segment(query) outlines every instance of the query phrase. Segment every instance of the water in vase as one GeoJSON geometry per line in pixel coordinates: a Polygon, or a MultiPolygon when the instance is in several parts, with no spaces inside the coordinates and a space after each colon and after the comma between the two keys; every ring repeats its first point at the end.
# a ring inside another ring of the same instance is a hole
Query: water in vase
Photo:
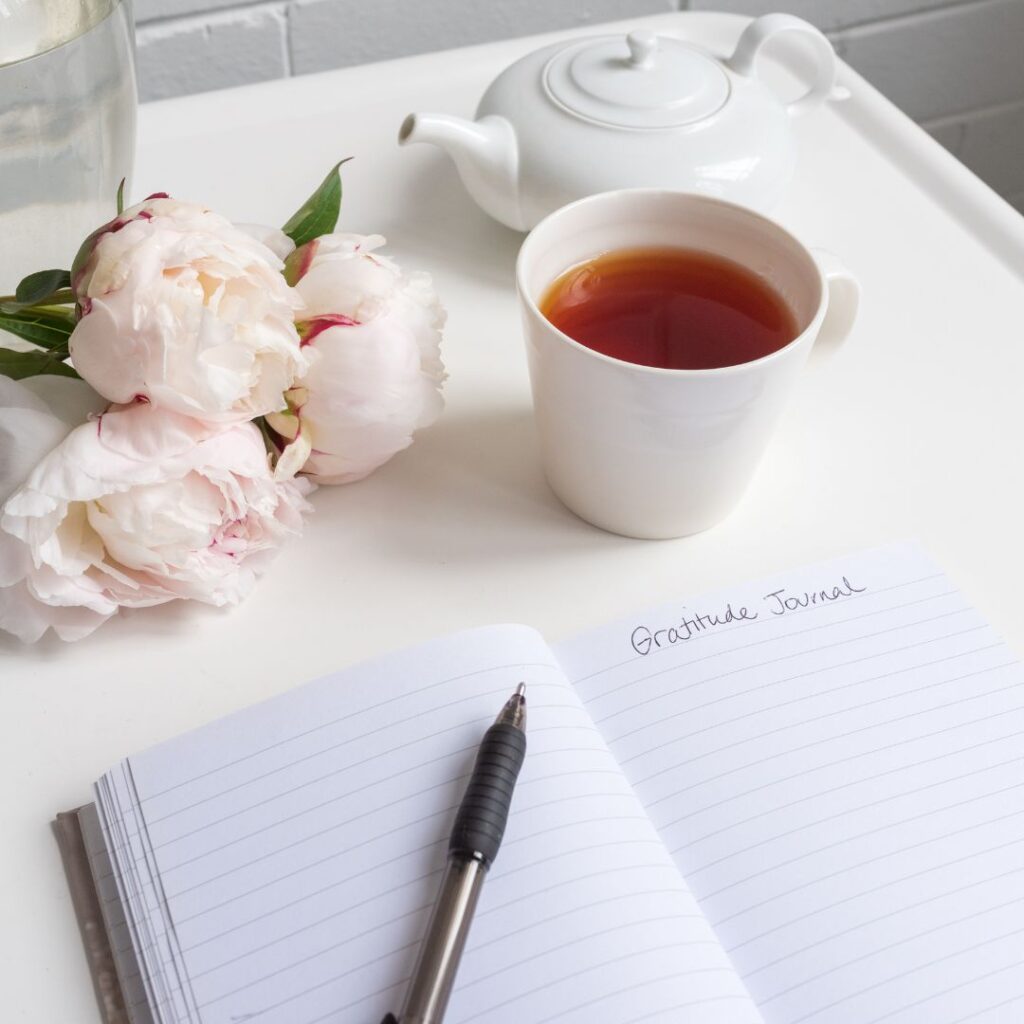
{"type": "Polygon", "coordinates": [[[118,181],[130,175],[134,151],[136,96],[132,18],[129,3],[109,0],[0,0],[0,294],[12,293],[18,280],[31,271],[53,267],[69,268],[78,244],[91,230],[114,215],[118,181]]]}

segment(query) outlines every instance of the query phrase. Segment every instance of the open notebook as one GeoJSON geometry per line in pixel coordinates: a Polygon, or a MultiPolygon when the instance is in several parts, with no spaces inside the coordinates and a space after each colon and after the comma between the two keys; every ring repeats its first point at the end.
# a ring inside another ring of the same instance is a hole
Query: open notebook
{"type": "Polygon", "coordinates": [[[399,1002],[443,867],[448,829],[483,731],[516,682],[528,684],[529,748],[503,848],[487,882],[447,1019],[450,1024],[911,1024],[990,1024],[1024,1020],[1024,681],[1018,661],[937,568],[915,547],[876,550],[646,612],[553,647],[531,629],[508,625],[459,634],[315,681],[124,761],[96,784],[96,808],[81,819],[132,1022],[375,1024],[399,1002]]]}

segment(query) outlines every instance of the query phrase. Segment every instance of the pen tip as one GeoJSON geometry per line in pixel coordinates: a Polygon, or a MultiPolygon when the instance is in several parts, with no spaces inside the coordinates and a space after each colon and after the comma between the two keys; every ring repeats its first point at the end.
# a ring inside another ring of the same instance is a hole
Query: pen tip
{"type": "Polygon", "coordinates": [[[525,731],[526,708],[525,683],[519,682],[513,694],[504,704],[496,720],[496,724],[504,724],[513,725],[525,731]]]}

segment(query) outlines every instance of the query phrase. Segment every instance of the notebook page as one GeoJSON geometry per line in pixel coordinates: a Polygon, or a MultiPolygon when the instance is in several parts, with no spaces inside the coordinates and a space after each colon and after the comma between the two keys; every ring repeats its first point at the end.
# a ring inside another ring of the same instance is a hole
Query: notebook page
{"type": "Polygon", "coordinates": [[[134,952],[130,933],[119,896],[110,859],[105,846],[96,807],[89,804],[78,811],[79,822],[94,884],[124,1001],[125,1010],[132,1024],[152,1024],[153,1019],[148,1007],[148,997],[134,952]]]}
{"type": "Polygon", "coordinates": [[[401,998],[444,864],[448,831],[484,730],[519,680],[527,681],[529,747],[502,852],[487,881],[446,1022],[504,1024],[592,1022],[597,1004],[604,1024],[678,1020],[684,1007],[692,1022],[757,1022],[759,1016],[603,741],[539,635],[519,627],[497,627],[439,641],[302,687],[128,760],[127,768],[139,811],[126,826],[145,877],[150,858],[170,936],[160,947],[179,951],[188,997],[203,1024],[317,1024],[376,1024],[401,998]]]}
{"type": "MultiPolygon", "coordinates": [[[[157,1023],[191,1019],[190,1010],[174,957],[173,936],[169,931],[152,874],[152,857],[144,843],[145,835],[138,829],[134,807],[134,791],[127,773],[126,764],[122,763],[102,778],[96,785],[96,806],[107,852],[112,864],[113,884],[132,943],[148,1005],[157,1023]]],[[[115,901],[114,892],[104,896],[105,903],[115,901]]]]}
{"type": "Polygon", "coordinates": [[[560,646],[556,652],[769,1024],[944,1024],[1024,1020],[1024,693],[1021,665],[946,578],[916,547],[898,546],[874,551],[649,612],[560,646]]]}

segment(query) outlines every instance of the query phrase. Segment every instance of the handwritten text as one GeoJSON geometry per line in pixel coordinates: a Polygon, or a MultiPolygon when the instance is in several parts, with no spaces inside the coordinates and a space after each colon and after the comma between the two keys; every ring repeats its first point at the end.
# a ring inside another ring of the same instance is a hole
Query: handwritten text
{"type": "Polygon", "coordinates": [[[799,594],[787,594],[785,587],[767,594],[763,599],[769,605],[769,609],[773,615],[780,616],[789,612],[815,605],[828,604],[857,593],[862,593],[868,588],[855,586],[843,575],[841,584],[830,588],[799,594]]]}
{"type": "Polygon", "coordinates": [[[763,607],[759,610],[729,602],[715,612],[684,612],[675,623],[664,627],[636,626],[630,636],[630,643],[637,655],[646,656],[658,650],[685,643],[698,636],[737,622],[752,622],[758,619],[762,611],[778,617],[816,606],[827,605],[865,592],[868,588],[855,586],[844,574],[840,583],[812,591],[792,592],[784,587],[764,595],[761,599],[763,607]]]}
{"type": "Polygon", "coordinates": [[[689,617],[684,614],[677,624],[665,628],[652,630],[646,626],[639,626],[631,633],[631,643],[635,651],[642,656],[649,654],[652,650],[685,642],[700,634],[735,621],[752,621],[758,619],[758,613],[742,606],[734,610],[730,602],[719,613],[699,613],[689,617]]]}

